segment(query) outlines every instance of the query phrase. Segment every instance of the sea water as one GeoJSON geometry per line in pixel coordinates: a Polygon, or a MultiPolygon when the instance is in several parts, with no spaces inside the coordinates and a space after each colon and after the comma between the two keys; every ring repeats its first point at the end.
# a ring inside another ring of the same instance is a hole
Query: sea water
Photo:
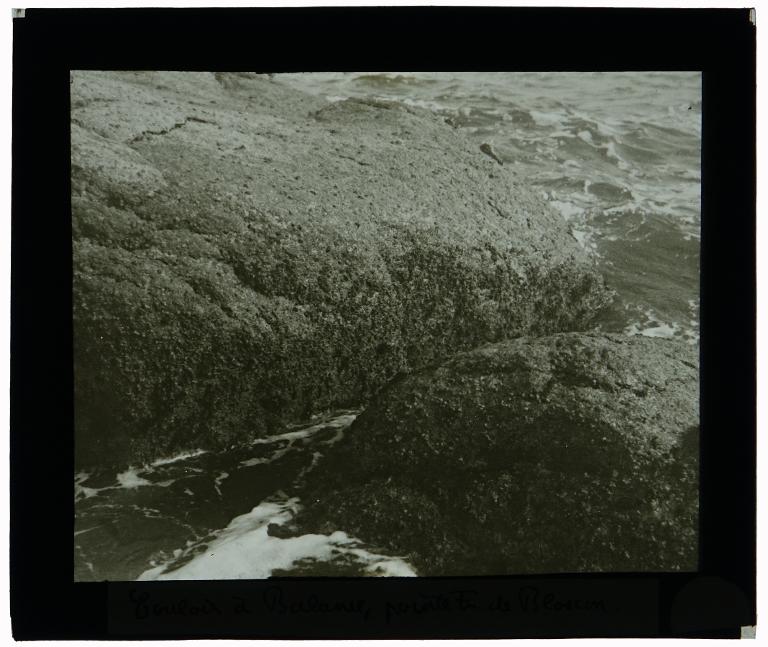
{"type": "MultiPolygon", "coordinates": [[[[699,73],[636,72],[630,73],[417,73],[277,75],[278,80],[335,101],[351,97],[368,97],[400,101],[437,112],[480,144],[487,143],[517,180],[525,180],[562,215],[618,296],[613,308],[598,324],[605,330],[698,341],[700,208],[701,80],[699,73]]],[[[404,556],[386,555],[339,528],[332,533],[295,536],[274,531],[289,524],[304,504],[291,494],[305,474],[317,466],[327,448],[343,438],[357,411],[340,411],[306,425],[223,452],[190,451],[119,471],[95,470],[75,474],[75,580],[263,578],[276,575],[411,576],[418,574],[404,556]]]]}
{"type": "Polygon", "coordinates": [[[108,469],[77,473],[75,477],[75,580],[234,579],[256,579],[282,575],[389,576],[409,577],[417,574],[402,557],[382,554],[340,529],[329,534],[286,535],[273,530],[290,522],[303,504],[289,493],[311,469],[315,468],[324,450],[343,439],[345,431],[357,415],[357,411],[338,411],[310,424],[219,453],[198,450],[162,458],[146,465],[136,466],[117,472],[108,469]]]}
{"type": "Polygon", "coordinates": [[[701,75],[697,72],[612,72],[574,73],[530,72],[502,73],[321,73],[276,75],[280,81],[335,101],[354,96],[398,101],[437,112],[481,144],[488,143],[510,172],[537,190],[570,224],[577,241],[595,258],[607,284],[617,292],[616,305],[599,323],[604,331],[681,338],[694,345],[699,339],[699,278],[701,151],[701,75]]]}

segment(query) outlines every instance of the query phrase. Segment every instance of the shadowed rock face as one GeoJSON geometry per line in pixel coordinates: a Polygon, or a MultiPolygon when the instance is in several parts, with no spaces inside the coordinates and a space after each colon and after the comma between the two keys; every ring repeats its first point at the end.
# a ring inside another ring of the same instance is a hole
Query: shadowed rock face
{"type": "Polygon", "coordinates": [[[307,528],[343,527],[361,538],[406,555],[422,575],[492,574],[557,572],[694,570],[697,566],[698,483],[698,358],[695,350],[684,343],[650,338],[592,334],[561,334],[536,339],[520,338],[462,353],[442,364],[390,384],[354,423],[344,440],[325,457],[322,468],[311,475],[306,498],[312,501],[303,520],[307,528]]]}
{"type": "Polygon", "coordinates": [[[429,113],[395,104],[350,100],[332,105],[253,74],[76,72],[71,86],[76,450],[78,464],[135,461],[194,447],[219,447],[264,434],[321,409],[362,403],[394,376],[483,343],[521,335],[585,329],[610,296],[559,216],[459,133],[429,113]]]}

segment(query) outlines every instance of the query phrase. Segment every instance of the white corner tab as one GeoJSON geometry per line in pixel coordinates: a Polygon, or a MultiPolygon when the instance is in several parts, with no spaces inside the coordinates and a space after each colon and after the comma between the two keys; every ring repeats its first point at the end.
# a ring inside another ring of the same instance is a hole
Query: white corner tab
{"type": "Polygon", "coordinates": [[[740,639],[756,639],[756,626],[752,625],[743,626],[742,625],[740,639]]]}

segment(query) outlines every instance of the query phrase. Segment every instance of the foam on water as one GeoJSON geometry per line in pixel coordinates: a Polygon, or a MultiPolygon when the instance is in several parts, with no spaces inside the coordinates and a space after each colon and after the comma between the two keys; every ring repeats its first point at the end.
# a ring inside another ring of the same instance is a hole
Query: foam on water
{"type": "Polygon", "coordinates": [[[190,451],[184,452],[171,457],[158,459],[150,463],[150,467],[155,467],[167,465],[182,461],[207,453],[207,450],[198,449],[190,451]]]}
{"type": "MultiPolygon", "coordinates": [[[[180,479],[189,477],[191,472],[198,474],[205,471],[193,465],[183,465],[184,473],[179,477],[178,469],[174,474],[175,478],[166,478],[162,480],[151,480],[147,478],[157,474],[166,475],[168,467],[173,467],[208,453],[207,450],[197,449],[180,453],[174,456],[158,459],[141,467],[130,467],[115,475],[113,484],[100,487],[92,487],[84,484],[93,477],[89,472],[81,471],[75,474],[74,485],[75,502],[95,497],[105,492],[123,489],[128,490],[150,487],[168,487],[180,479]]],[[[336,433],[332,438],[320,442],[324,445],[331,445],[339,441],[344,435],[344,431],[354,420],[360,411],[348,410],[332,418],[315,417],[318,423],[281,434],[253,440],[251,445],[271,445],[287,443],[284,447],[279,448],[266,457],[261,456],[240,461],[240,466],[249,467],[271,463],[278,460],[296,448],[296,441],[307,441],[317,434],[329,429],[335,429],[336,433]]],[[[230,475],[222,471],[214,482],[214,488],[220,494],[220,483],[230,475]]]]}
{"type": "Polygon", "coordinates": [[[80,472],[75,475],[74,492],[75,503],[80,500],[94,497],[99,493],[100,489],[83,486],[82,483],[89,479],[91,475],[86,472],[80,472]]]}
{"type": "Polygon", "coordinates": [[[118,474],[116,478],[121,487],[129,489],[145,486],[150,486],[154,484],[150,481],[145,479],[138,474],[139,470],[135,468],[130,467],[125,471],[118,474]]]}
{"type": "Polygon", "coordinates": [[[635,170],[631,166],[618,152],[615,141],[610,141],[599,148],[605,150],[607,157],[615,161],[619,169],[626,171],[635,170]]]}
{"type": "Polygon", "coordinates": [[[310,534],[285,538],[272,537],[267,532],[271,524],[282,526],[299,511],[299,501],[295,498],[279,501],[262,502],[249,513],[237,517],[199,552],[198,546],[192,545],[174,552],[174,558],[147,570],[139,576],[139,580],[173,579],[178,580],[237,579],[262,579],[270,577],[275,570],[288,570],[300,561],[330,562],[344,556],[354,558],[366,572],[372,575],[405,577],[417,575],[412,568],[400,558],[376,554],[365,549],[359,541],[339,530],[328,535],[310,534]],[[173,563],[191,552],[198,552],[195,557],[175,569],[173,563]]]}
{"type": "MultiPolygon", "coordinates": [[[[549,203],[562,215],[565,220],[569,222],[573,221],[578,217],[583,215],[584,211],[582,207],[577,206],[571,202],[566,202],[553,199],[549,203]]],[[[545,194],[545,196],[549,194],[545,194]]]]}
{"type": "Polygon", "coordinates": [[[240,466],[247,467],[251,467],[259,465],[268,464],[277,460],[278,460],[290,452],[295,446],[291,442],[283,448],[276,451],[268,457],[256,457],[244,460],[239,463],[240,466]]]}
{"type": "Polygon", "coordinates": [[[326,448],[340,441],[359,411],[344,410],[315,416],[307,426],[290,428],[280,434],[202,457],[203,451],[189,451],[139,467],[132,466],[116,474],[105,470],[75,473],[76,528],[76,579],[118,579],[166,577],[265,577],[277,570],[283,575],[311,573],[404,576],[414,571],[399,558],[375,553],[341,530],[327,535],[315,535],[271,537],[266,531],[270,523],[281,525],[294,516],[299,504],[286,493],[299,486],[307,473],[319,465],[326,448]],[[125,538],[119,548],[126,558],[115,562],[114,534],[125,538]],[[167,489],[171,484],[190,478],[189,487],[167,489]],[[280,459],[290,452],[291,456],[283,466],[280,459]],[[251,554],[257,562],[247,561],[251,554]]]}
{"type": "MultiPolygon", "coordinates": [[[[297,477],[297,480],[301,479],[304,477],[312,470],[316,467],[322,457],[322,453],[315,451],[312,455],[312,459],[309,465],[308,465],[300,471],[297,477]]],[[[336,441],[330,442],[326,441],[325,445],[332,445],[336,441]]]]}
{"type": "Polygon", "coordinates": [[[531,109],[529,109],[528,112],[534,120],[538,126],[553,127],[562,127],[569,117],[568,112],[563,112],[547,111],[547,112],[531,109]]]}
{"type": "Polygon", "coordinates": [[[255,445],[264,444],[269,444],[285,440],[290,441],[307,438],[329,427],[336,428],[342,428],[351,424],[357,416],[359,412],[352,412],[340,415],[330,420],[297,430],[285,433],[257,439],[253,440],[251,444],[255,445]]]}
{"type": "Polygon", "coordinates": [[[307,441],[317,434],[330,429],[336,429],[335,435],[331,438],[322,442],[323,445],[332,445],[339,441],[344,435],[344,431],[357,417],[358,411],[346,413],[305,428],[267,437],[255,439],[251,445],[268,445],[288,442],[284,446],[277,449],[270,456],[259,456],[239,461],[240,466],[247,467],[252,467],[271,463],[281,458],[296,448],[296,441],[307,441]]]}
{"type": "Polygon", "coordinates": [[[95,497],[104,491],[117,489],[121,487],[120,485],[113,485],[101,487],[89,487],[82,484],[90,478],[91,478],[91,474],[84,472],[80,472],[75,476],[74,493],[74,497],[75,503],[84,499],[89,499],[95,497]]]}
{"type": "Polygon", "coordinates": [[[75,544],[75,550],[86,566],[91,573],[95,573],[95,568],[93,563],[87,560],[81,548],[78,544],[75,544]]]}
{"type": "Polygon", "coordinates": [[[633,323],[627,328],[626,332],[631,335],[638,334],[645,336],[652,337],[673,338],[680,328],[673,324],[662,323],[659,325],[640,329],[637,325],[633,323]]]}
{"type": "Polygon", "coordinates": [[[77,502],[78,500],[91,498],[99,494],[100,489],[94,488],[90,488],[83,486],[75,485],[75,501],[77,502]]]}
{"type": "Polygon", "coordinates": [[[142,487],[154,486],[157,487],[167,487],[174,483],[177,479],[167,479],[160,481],[150,481],[139,474],[146,473],[149,469],[129,467],[128,469],[122,472],[118,473],[115,477],[116,484],[100,487],[89,487],[81,484],[90,478],[90,475],[83,473],[77,475],[75,481],[75,502],[85,499],[93,498],[105,492],[109,491],[125,489],[130,490],[142,487]]]}
{"type": "Polygon", "coordinates": [[[583,249],[591,253],[596,253],[597,247],[590,232],[573,228],[572,233],[574,237],[583,249]]]}
{"type": "Polygon", "coordinates": [[[690,300],[688,304],[691,312],[691,318],[685,325],[674,321],[663,321],[659,314],[650,308],[641,313],[640,319],[633,321],[624,330],[625,334],[632,335],[641,335],[650,337],[673,338],[681,338],[691,345],[698,343],[699,339],[697,311],[698,311],[698,300],[690,300]]]}
{"type": "Polygon", "coordinates": [[[563,217],[570,225],[572,235],[583,249],[592,255],[598,255],[598,247],[595,238],[595,232],[584,226],[585,207],[574,205],[573,203],[550,199],[549,202],[563,217]]]}
{"type": "Polygon", "coordinates": [[[222,494],[220,488],[221,483],[227,478],[229,477],[229,472],[222,471],[216,478],[214,482],[214,487],[217,493],[221,496],[222,494]]]}

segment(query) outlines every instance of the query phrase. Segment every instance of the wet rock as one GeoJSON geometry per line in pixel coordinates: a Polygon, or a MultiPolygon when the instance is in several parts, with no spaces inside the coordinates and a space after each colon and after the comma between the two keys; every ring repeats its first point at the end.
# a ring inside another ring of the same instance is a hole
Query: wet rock
{"type": "Polygon", "coordinates": [[[421,575],[694,570],[697,565],[698,473],[698,358],[694,348],[672,340],[597,334],[562,334],[538,338],[520,338],[461,353],[444,363],[390,384],[368,407],[310,477],[307,490],[314,503],[304,515],[308,527],[320,522],[345,529],[362,539],[408,556],[421,575]]]}
{"type": "Polygon", "coordinates": [[[296,529],[289,526],[274,523],[270,523],[267,527],[267,533],[269,536],[284,539],[290,538],[296,536],[296,529]]]}
{"type": "Polygon", "coordinates": [[[220,448],[282,429],[285,424],[329,408],[361,405],[392,377],[440,360],[454,352],[517,335],[584,329],[609,298],[601,278],[572,237],[562,219],[464,136],[428,112],[389,102],[350,100],[332,104],[288,88],[263,75],[191,73],[74,72],[72,86],[72,174],[76,451],[78,464],[139,462],[189,448],[220,448]]]}

